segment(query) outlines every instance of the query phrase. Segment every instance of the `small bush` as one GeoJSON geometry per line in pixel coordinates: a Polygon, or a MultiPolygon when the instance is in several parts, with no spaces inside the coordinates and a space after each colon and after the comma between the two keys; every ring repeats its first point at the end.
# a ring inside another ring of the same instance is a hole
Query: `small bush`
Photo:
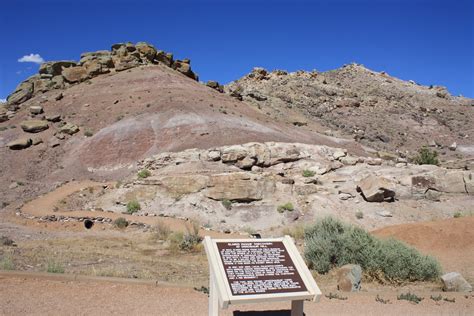
{"type": "Polygon", "coordinates": [[[124,218],[122,217],[118,217],[120,218],[115,219],[113,223],[115,227],[122,229],[127,227],[129,225],[128,221],[124,218]]]}
{"type": "Polygon", "coordinates": [[[425,298],[419,297],[415,294],[409,292],[403,294],[403,293],[398,296],[397,297],[398,300],[405,300],[416,303],[417,304],[423,300],[425,298]]]}
{"type": "Polygon", "coordinates": [[[375,301],[383,304],[391,304],[391,301],[389,299],[385,299],[381,298],[377,293],[376,299],[375,297],[375,301]]]}
{"type": "Polygon", "coordinates": [[[1,259],[3,260],[0,260],[0,270],[14,270],[15,268],[15,266],[13,261],[11,257],[7,256],[6,256],[1,259]]]}
{"type": "Polygon", "coordinates": [[[50,273],[63,273],[65,272],[64,267],[62,264],[56,261],[52,260],[50,260],[47,264],[47,272],[50,273]]]}
{"type": "Polygon", "coordinates": [[[304,238],[305,230],[305,226],[300,224],[289,228],[285,228],[283,231],[283,235],[288,235],[290,236],[296,240],[303,240],[304,238]]]}
{"type": "Polygon", "coordinates": [[[278,206],[277,211],[280,213],[282,213],[286,211],[294,211],[294,207],[292,203],[290,202],[287,203],[282,205],[280,205],[278,206]]]}
{"type": "Polygon", "coordinates": [[[151,172],[149,170],[145,169],[142,170],[137,173],[138,178],[146,178],[150,176],[151,176],[151,172]]]}
{"type": "Polygon", "coordinates": [[[358,211],[355,213],[355,217],[358,219],[363,219],[364,215],[362,211],[358,211]]]}
{"type": "Polygon", "coordinates": [[[432,300],[436,302],[440,301],[444,298],[440,295],[438,296],[430,296],[431,300],[432,300]]]}
{"type": "Polygon", "coordinates": [[[305,171],[304,169],[302,173],[303,177],[312,177],[316,174],[314,173],[316,172],[309,170],[306,169],[305,171]]]}
{"type": "Polygon", "coordinates": [[[84,136],[88,137],[92,137],[93,136],[93,132],[91,130],[87,130],[84,132],[84,136]]]}
{"type": "Polygon", "coordinates": [[[462,212],[458,211],[454,213],[453,216],[455,218],[459,218],[463,216],[462,212]]]}
{"type": "Polygon", "coordinates": [[[313,226],[305,229],[305,250],[304,254],[311,267],[320,273],[326,273],[332,268],[351,263],[360,265],[369,276],[379,279],[381,271],[385,280],[396,283],[402,281],[417,281],[432,280],[438,278],[441,272],[439,263],[432,257],[422,255],[415,249],[393,239],[383,240],[376,238],[360,228],[345,224],[331,217],[327,217],[319,221],[313,226]]]}
{"type": "Polygon", "coordinates": [[[167,240],[170,234],[171,234],[171,230],[169,226],[162,221],[158,221],[156,225],[154,227],[155,236],[160,240],[167,240]]]}
{"type": "Polygon", "coordinates": [[[334,299],[343,300],[347,300],[347,297],[345,297],[341,296],[336,293],[333,294],[331,291],[328,295],[324,295],[329,299],[334,299]]]}
{"type": "Polygon", "coordinates": [[[422,165],[428,164],[429,165],[438,165],[439,163],[438,158],[438,154],[435,150],[431,150],[426,147],[424,147],[419,150],[418,155],[414,158],[414,162],[417,164],[422,165]]]}
{"type": "Polygon", "coordinates": [[[137,200],[133,200],[128,202],[126,208],[127,206],[127,213],[132,214],[140,210],[142,208],[137,200]]]}
{"type": "Polygon", "coordinates": [[[227,199],[223,199],[221,202],[225,209],[226,208],[227,210],[231,210],[232,208],[232,201],[231,201],[227,199]]]}

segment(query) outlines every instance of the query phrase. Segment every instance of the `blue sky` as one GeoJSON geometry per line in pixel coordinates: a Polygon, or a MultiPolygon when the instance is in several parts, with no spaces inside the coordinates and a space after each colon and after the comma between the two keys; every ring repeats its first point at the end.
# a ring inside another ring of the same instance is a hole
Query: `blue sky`
{"type": "Polygon", "coordinates": [[[0,99],[11,93],[19,82],[37,72],[39,65],[33,62],[18,62],[22,58],[27,61],[71,59],[78,60],[81,52],[108,49],[113,43],[128,41],[146,41],[165,51],[173,52],[177,58],[191,57],[193,68],[204,81],[212,79],[225,83],[240,77],[257,65],[270,69],[301,70],[330,70],[354,61],[377,71],[386,71],[393,76],[427,85],[434,84],[447,86],[451,93],[474,97],[474,1],[401,0],[359,1],[355,0],[297,1],[266,1],[260,0],[228,1],[113,1],[99,0],[91,1],[5,0],[0,3],[0,99]]]}

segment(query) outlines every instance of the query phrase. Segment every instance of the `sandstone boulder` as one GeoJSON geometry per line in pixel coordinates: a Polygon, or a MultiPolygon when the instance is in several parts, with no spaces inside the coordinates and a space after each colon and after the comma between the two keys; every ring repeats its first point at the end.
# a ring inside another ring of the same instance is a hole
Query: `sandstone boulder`
{"type": "Polygon", "coordinates": [[[37,133],[45,130],[49,127],[47,121],[39,120],[28,120],[20,123],[21,128],[26,132],[33,133],[37,133]]]}
{"type": "Polygon", "coordinates": [[[372,176],[372,175],[367,177],[360,181],[356,188],[358,193],[359,191],[365,200],[369,202],[376,202],[393,201],[396,195],[394,183],[386,178],[382,177],[372,176]]]}
{"type": "Polygon", "coordinates": [[[65,68],[62,73],[62,75],[67,82],[71,83],[75,83],[83,81],[87,79],[88,78],[88,74],[86,68],[81,66],[75,66],[73,67],[65,68]]]}
{"type": "Polygon", "coordinates": [[[139,52],[141,54],[147,59],[150,61],[152,61],[154,60],[157,53],[157,50],[151,45],[147,43],[143,42],[140,42],[135,45],[136,48],[139,52]]]}
{"type": "Polygon", "coordinates": [[[65,123],[64,125],[59,128],[60,132],[70,135],[72,135],[76,133],[80,130],[78,126],[74,124],[70,123],[65,123]]]}
{"type": "Polygon", "coordinates": [[[210,80],[206,83],[206,87],[207,86],[213,89],[219,91],[217,92],[223,93],[225,88],[216,81],[210,80]]]}
{"type": "Polygon", "coordinates": [[[471,292],[472,290],[472,286],[464,279],[460,273],[454,272],[444,274],[441,278],[441,279],[443,283],[443,289],[444,291],[455,292],[471,292]]]}
{"type": "Polygon", "coordinates": [[[155,58],[155,62],[159,62],[169,67],[173,64],[173,54],[169,53],[165,53],[164,51],[157,51],[155,58]]]}
{"type": "Polygon", "coordinates": [[[177,60],[172,64],[172,68],[177,71],[185,75],[190,78],[195,80],[198,81],[198,77],[191,69],[191,68],[190,64],[179,60],[177,60]]]}
{"type": "Polygon", "coordinates": [[[30,106],[29,111],[30,109],[30,113],[35,115],[43,113],[43,109],[42,107],[38,105],[33,105],[35,106],[30,106]]]}
{"type": "Polygon", "coordinates": [[[26,81],[19,84],[16,89],[12,94],[7,97],[7,100],[8,104],[13,105],[21,104],[31,98],[33,95],[34,88],[33,83],[26,81]]]}
{"type": "Polygon", "coordinates": [[[33,141],[29,138],[22,138],[9,142],[7,145],[7,147],[13,150],[19,150],[27,148],[31,146],[32,142],[33,141]]]}
{"type": "Polygon", "coordinates": [[[362,269],[360,265],[352,264],[347,264],[337,269],[337,289],[341,291],[348,292],[356,292],[361,289],[361,285],[362,269]]]}
{"type": "Polygon", "coordinates": [[[74,61],[54,61],[50,62],[47,62],[40,65],[39,72],[41,74],[49,74],[54,76],[61,75],[63,68],[73,67],[77,65],[78,64],[74,61]]]}

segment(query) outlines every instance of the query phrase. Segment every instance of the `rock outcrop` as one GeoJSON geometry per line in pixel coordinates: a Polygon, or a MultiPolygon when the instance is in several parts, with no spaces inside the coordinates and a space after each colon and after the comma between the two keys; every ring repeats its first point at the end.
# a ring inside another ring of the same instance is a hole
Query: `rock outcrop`
{"type": "Polygon", "coordinates": [[[110,191],[90,207],[124,211],[119,205],[125,205],[128,199],[135,198],[142,202],[143,212],[173,216],[203,217],[215,227],[226,229],[239,227],[250,221],[255,229],[266,229],[281,225],[286,225],[301,218],[307,220],[328,214],[341,216],[350,220],[356,218],[355,211],[362,209],[369,224],[374,220],[398,222],[402,218],[414,216],[431,218],[420,209],[439,203],[444,210],[449,206],[450,195],[456,195],[458,199],[472,200],[465,190],[452,189],[464,185],[465,178],[471,177],[471,171],[448,171],[436,166],[423,166],[407,164],[397,164],[389,160],[381,160],[379,164],[372,164],[371,158],[354,156],[342,149],[306,144],[269,142],[265,143],[250,143],[206,149],[190,149],[180,152],[171,152],[155,155],[139,162],[138,169],[149,170],[150,176],[145,179],[133,177],[124,182],[122,188],[110,191]],[[440,186],[436,199],[425,193],[420,197],[417,190],[419,179],[424,177],[436,179],[434,183],[451,182],[451,188],[440,186]],[[291,211],[279,212],[281,206],[289,203],[293,206],[291,211]],[[383,209],[375,202],[394,201],[384,205],[383,209]],[[341,163],[348,159],[352,160],[350,164],[341,163]],[[408,207],[411,212],[401,212],[408,207]]]}
{"type": "MultiPolygon", "coordinates": [[[[226,93],[255,106],[264,112],[272,119],[285,119],[297,126],[324,126],[331,136],[350,137],[361,143],[379,151],[382,159],[395,160],[401,155],[411,158],[423,145],[427,145],[434,139],[440,145],[435,147],[442,158],[461,156],[472,156],[472,135],[462,126],[472,126],[474,122],[474,99],[452,96],[444,87],[419,85],[392,77],[383,72],[376,72],[354,63],[328,72],[306,71],[287,72],[279,70],[269,71],[262,68],[255,68],[247,75],[228,84],[225,88],[226,93]],[[461,146],[466,148],[464,152],[459,152],[461,146]],[[299,117],[294,121],[293,116],[299,117]]],[[[472,167],[472,163],[467,164],[472,167]]]]}
{"type": "Polygon", "coordinates": [[[81,54],[79,62],[73,61],[52,61],[44,63],[40,66],[38,74],[31,77],[19,84],[13,93],[8,96],[7,101],[8,107],[13,110],[17,109],[19,105],[28,100],[39,93],[55,89],[63,89],[72,84],[76,84],[100,75],[108,73],[112,71],[124,71],[136,67],[149,64],[156,64],[160,63],[172,68],[188,77],[198,81],[198,75],[192,71],[189,59],[179,60],[173,60],[173,54],[158,50],[152,45],[144,42],[140,42],[135,45],[131,43],[120,43],[112,45],[111,51],[103,50],[81,54]]]}

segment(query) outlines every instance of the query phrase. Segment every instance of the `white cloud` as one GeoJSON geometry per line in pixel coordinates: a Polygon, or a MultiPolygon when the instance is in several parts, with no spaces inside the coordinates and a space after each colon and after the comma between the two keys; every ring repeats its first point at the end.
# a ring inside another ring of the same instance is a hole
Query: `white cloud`
{"type": "Polygon", "coordinates": [[[6,103],[6,99],[0,99],[0,103],[6,103]]]}
{"type": "Polygon", "coordinates": [[[26,55],[24,56],[19,59],[18,58],[18,62],[29,62],[33,63],[40,64],[44,62],[44,60],[39,54],[35,54],[31,53],[32,54],[26,55]]]}

